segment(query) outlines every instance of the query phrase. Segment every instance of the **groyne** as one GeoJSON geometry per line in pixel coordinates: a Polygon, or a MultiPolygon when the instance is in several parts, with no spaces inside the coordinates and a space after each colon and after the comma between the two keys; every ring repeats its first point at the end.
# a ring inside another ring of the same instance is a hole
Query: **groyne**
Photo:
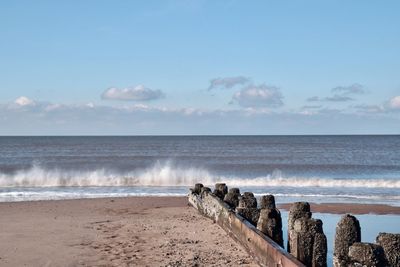
{"type": "MultiPolygon", "coordinates": [[[[243,245],[247,250],[261,266],[278,266],[289,267],[296,266],[327,267],[327,240],[323,230],[323,224],[321,220],[312,218],[309,202],[297,202],[292,204],[288,216],[288,233],[286,251],[284,247],[282,229],[282,220],[280,212],[276,207],[274,196],[270,195],[261,196],[259,203],[252,192],[241,193],[239,188],[229,188],[223,183],[217,183],[214,190],[197,183],[190,191],[188,198],[190,204],[205,216],[210,218],[223,228],[229,235],[243,245]]],[[[334,246],[334,256],[333,263],[334,267],[363,266],[391,266],[400,267],[400,234],[382,233],[378,235],[376,244],[361,242],[361,229],[358,220],[350,214],[345,214],[337,224],[334,246]]]]}

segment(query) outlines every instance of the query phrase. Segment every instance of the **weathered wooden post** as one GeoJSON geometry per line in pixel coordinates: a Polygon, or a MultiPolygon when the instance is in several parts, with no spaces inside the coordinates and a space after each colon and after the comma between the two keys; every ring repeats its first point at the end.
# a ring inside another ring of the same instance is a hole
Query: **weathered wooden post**
{"type": "Polygon", "coordinates": [[[309,202],[296,202],[290,207],[288,222],[288,251],[307,266],[312,267],[327,267],[327,240],[322,227],[323,224],[321,220],[311,218],[312,212],[311,214],[309,202]]]}
{"type": "Polygon", "coordinates": [[[283,247],[282,221],[280,210],[276,209],[274,195],[266,195],[261,197],[260,206],[261,207],[259,219],[257,223],[257,229],[259,230],[268,236],[282,247],[283,247]]]}
{"type": "Polygon", "coordinates": [[[352,245],[356,242],[361,242],[361,230],[359,222],[356,217],[349,214],[346,214],[341,218],[336,227],[336,234],[335,234],[333,262],[334,267],[341,267],[348,266],[350,260],[348,256],[349,248],[352,245]]]}
{"type": "Polygon", "coordinates": [[[275,199],[273,195],[263,195],[260,199],[260,208],[263,209],[275,209],[276,207],[275,203],[275,199]]]}
{"type": "Polygon", "coordinates": [[[243,217],[256,227],[259,217],[259,210],[257,207],[257,199],[255,198],[253,193],[249,192],[245,192],[242,196],[239,196],[239,200],[238,205],[236,209],[237,214],[241,215],[243,217]]]}
{"type": "Polygon", "coordinates": [[[215,196],[216,196],[222,200],[223,200],[225,195],[227,194],[228,190],[228,188],[225,183],[216,183],[215,186],[215,188],[213,192],[215,196]]]}
{"type": "Polygon", "coordinates": [[[238,206],[239,202],[240,191],[239,188],[230,188],[227,194],[226,194],[224,198],[224,202],[226,202],[230,207],[234,209],[238,206]]]}
{"type": "Polygon", "coordinates": [[[322,220],[317,219],[302,217],[295,221],[293,230],[292,234],[291,253],[293,255],[307,266],[312,267],[327,267],[327,241],[322,228],[322,220]]]}
{"type": "Polygon", "coordinates": [[[202,193],[201,192],[201,189],[204,187],[203,184],[199,183],[196,183],[193,190],[193,193],[198,194],[202,193]]]}
{"type": "Polygon", "coordinates": [[[293,236],[294,224],[295,220],[305,217],[306,218],[311,218],[312,214],[310,210],[310,206],[309,203],[305,202],[294,202],[290,208],[288,218],[288,234],[287,251],[290,252],[292,251],[292,244],[290,244],[295,242],[292,237],[293,236]]]}
{"type": "Polygon", "coordinates": [[[381,245],[374,244],[357,242],[350,246],[348,254],[349,262],[347,266],[362,266],[373,267],[375,266],[380,267],[384,267],[388,266],[384,251],[381,245]]]}
{"type": "Polygon", "coordinates": [[[384,233],[379,233],[379,234],[376,238],[376,242],[383,247],[389,266],[398,266],[400,267],[400,234],[384,233]]]}

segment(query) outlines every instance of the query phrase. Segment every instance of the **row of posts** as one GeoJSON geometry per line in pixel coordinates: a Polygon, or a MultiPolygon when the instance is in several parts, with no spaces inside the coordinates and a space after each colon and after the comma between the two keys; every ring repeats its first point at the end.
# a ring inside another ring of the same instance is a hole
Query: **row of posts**
{"type": "MultiPolygon", "coordinates": [[[[335,234],[333,266],[336,267],[359,266],[395,266],[400,267],[400,234],[380,233],[377,238],[377,244],[361,242],[361,230],[359,222],[353,215],[346,214],[341,219],[337,225],[335,234]]],[[[288,234],[287,251],[307,266],[314,267],[327,267],[327,240],[322,228],[323,222],[319,219],[312,218],[312,214],[309,203],[305,202],[295,202],[290,208],[288,216],[288,234]]],[[[283,248],[282,220],[280,211],[276,208],[274,195],[265,195],[260,198],[260,205],[257,205],[257,200],[252,192],[245,192],[241,194],[239,188],[228,188],[225,183],[217,183],[212,194],[225,202],[237,213],[274,241],[283,248]]],[[[211,194],[211,189],[200,184],[196,184],[193,193],[203,196],[206,192],[211,194]]]]}

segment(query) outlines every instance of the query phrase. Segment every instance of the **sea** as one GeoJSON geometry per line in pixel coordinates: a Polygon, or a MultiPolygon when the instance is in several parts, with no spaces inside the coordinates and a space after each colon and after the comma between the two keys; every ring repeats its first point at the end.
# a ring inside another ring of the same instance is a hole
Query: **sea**
{"type": "Polygon", "coordinates": [[[342,135],[338,136],[88,136],[52,137],[40,136],[0,137],[0,202],[109,197],[144,196],[185,196],[193,185],[200,182],[212,188],[216,182],[224,182],[230,187],[239,187],[242,192],[251,191],[257,196],[265,194],[274,194],[278,203],[298,201],[353,203],[375,203],[400,206],[400,135],[342,135]]]}

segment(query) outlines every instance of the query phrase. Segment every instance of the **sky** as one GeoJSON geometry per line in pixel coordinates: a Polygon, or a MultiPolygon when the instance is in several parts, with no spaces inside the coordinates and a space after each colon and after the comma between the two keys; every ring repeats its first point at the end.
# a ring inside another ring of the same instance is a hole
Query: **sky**
{"type": "Polygon", "coordinates": [[[17,1],[0,1],[0,135],[188,135],[263,134],[267,135],[328,134],[400,134],[400,1],[298,1],[119,1],[17,1]]]}

